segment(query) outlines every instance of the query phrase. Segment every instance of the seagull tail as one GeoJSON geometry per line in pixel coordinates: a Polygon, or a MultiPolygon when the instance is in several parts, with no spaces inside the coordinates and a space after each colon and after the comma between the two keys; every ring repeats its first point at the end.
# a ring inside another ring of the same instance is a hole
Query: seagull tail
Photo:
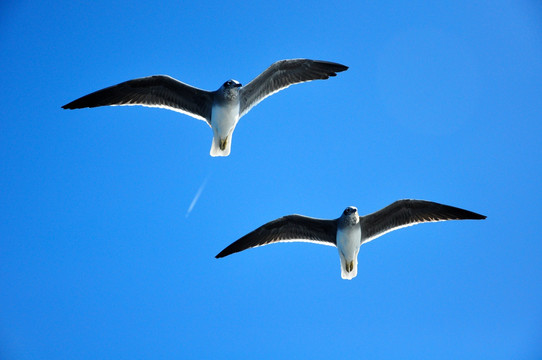
{"type": "Polygon", "coordinates": [[[216,134],[214,134],[213,138],[212,147],[211,145],[210,155],[214,157],[223,156],[227,156],[230,154],[231,150],[231,145],[232,135],[230,132],[225,138],[221,138],[216,134]]]}
{"type": "Polygon", "coordinates": [[[343,279],[350,280],[357,276],[357,272],[358,266],[357,256],[352,260],[351,261],[347,261],[341,254],[340,258],[341,262],[341,278],[343,279]]]}

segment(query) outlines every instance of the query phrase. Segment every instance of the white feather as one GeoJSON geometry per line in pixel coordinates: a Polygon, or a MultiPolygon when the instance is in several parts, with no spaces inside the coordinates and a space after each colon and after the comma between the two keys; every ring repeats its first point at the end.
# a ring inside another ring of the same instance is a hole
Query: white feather
{"type": "Polygon", "coordinates": [[[357,258],[361,244],[361,229],[359,221],[356,225],[337,229],[337,247],[339,252],[341,263],[341,278],[350,280],[357,276],[357,266],[358,268],[357,258]],[[353,262],[353,270],[349,272],[346,269],[346,264],[352,262],[353,262]]]}

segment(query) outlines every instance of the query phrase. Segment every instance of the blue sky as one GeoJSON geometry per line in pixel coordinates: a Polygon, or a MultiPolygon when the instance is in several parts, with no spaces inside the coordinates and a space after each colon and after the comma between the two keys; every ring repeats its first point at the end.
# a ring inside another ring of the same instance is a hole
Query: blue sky
{"type": "Polygon", "coordinates": [[[542,357],[542,245],[539,234],[542,156],[542,6],[536,1],[463,1],[327,2],[298,3],[278,0],[268,4],[237,2],[115,2],[98,0],[90,3],[5,1],[0,6],[0,94],[2,109],[0,124],[0,355],[1,359],[302,358],[532,359],[542,357]],[[203,122],[167,110],[136,107],[115,107],[67,111],[59,106],[95,90],[137,77],[163,73],[203,89],[214,90],[231,77],[245,84],[276,60],[302,57],[334,61],[351,67],[331,80],[296,85],[263,101],[238,123],[229,158],[210,158],[211,131],[203,122]],[[489,216],[485,221],[461,221],[416,226],[391,233],[360,248],[358,277],[351,281],[341,280],[338,254],[334,248],[301,243],[265,246],[218,260],[213,257],[226,245],[266,222],[283,215],[297,213],[320,218],[337,218],[347,205],[357,206],[361,214],[371,213],[400,198],[426,199],[464,208],[489,216]],[[198,201],[187,211],[202,186],[198,201]]]}

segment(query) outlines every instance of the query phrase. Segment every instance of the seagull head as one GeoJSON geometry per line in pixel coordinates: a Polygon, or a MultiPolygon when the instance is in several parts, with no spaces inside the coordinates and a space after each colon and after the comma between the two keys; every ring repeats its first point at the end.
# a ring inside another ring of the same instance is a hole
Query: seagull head
{"type": "Polygon", "coordinates": [[[241,83],[235,80],[231,79],[227,81],[221,86],[225,89],[229,89],[241,87],[242,85],[241,83]]]}
{"type": "Polygon", "coordinates": [[[231,79],[227,81],[218,89],[217,93],[221,95],[218,96],[221,97],[225,100],[228,101],[233,101],[238,98],[242,84],[235,80],[231,79]]]}
{"type": "Polygon", "coordinates": [[[349,216],[353,214],[356,215],[358,210],[357,209],[356,207],[350,206],[346,208],[343,213],[344,216],[349,216]]]}
{"type": "Polygon", "coordinates": [[[340,226],[352,226],[358,223],[359,221],[359,217],[357,208],[352,206],[348,206],[343,212],[343,213],[340,218],[339,221],[340,226]]]}

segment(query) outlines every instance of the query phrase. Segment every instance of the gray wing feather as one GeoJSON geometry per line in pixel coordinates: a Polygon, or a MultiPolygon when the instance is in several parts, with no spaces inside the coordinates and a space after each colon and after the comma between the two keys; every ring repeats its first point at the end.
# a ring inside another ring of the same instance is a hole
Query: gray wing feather
{"type": "Polygon", "coordinates": [[[267,223],[236,241],[231,244],[219,253],[215,258],[219,258],[254,247],[260,246],[276,242],[305,241],[323,244],[325,245],[336,246],[336,237],[337,227],[336,220],[327,220],[319,219],[298,215],[288,215],[267,223]]]}
{"type": "Polygon", "coordinates": [[[421,200],[399,200],[376,212],[365,216],[360,217],[363,244],[388,232],[404,227],[426,222],[433,222],[451,220],[476,219],[484,219],[487,217],[482,215],[466,210],[433,202],[421,200]]]}
{"type": "Polygon", "coordinates": [[[211,111],[213,98],[213,93],[190,86],[166,75],[156,75],[127,81],[89,94],[61,107],[65,109],[72,109],[89,108],[112,105],[140,105],[150,107],[160,107],[183,113],[202,120],[206,121],[210,124],[211,111]]]}
{"type": "Polygon", "coordinates": [[[240,112],[240,116],[244,115],[253,107],[267,97],[294,84],[319,79],[327,79],[331,76],[336,76],[337,72],[346,71],[348,67],[337,63],[305,59],[293,59],[289,60],[283,60],[276,62],[240,90],[241,97],[240,112]]]}

